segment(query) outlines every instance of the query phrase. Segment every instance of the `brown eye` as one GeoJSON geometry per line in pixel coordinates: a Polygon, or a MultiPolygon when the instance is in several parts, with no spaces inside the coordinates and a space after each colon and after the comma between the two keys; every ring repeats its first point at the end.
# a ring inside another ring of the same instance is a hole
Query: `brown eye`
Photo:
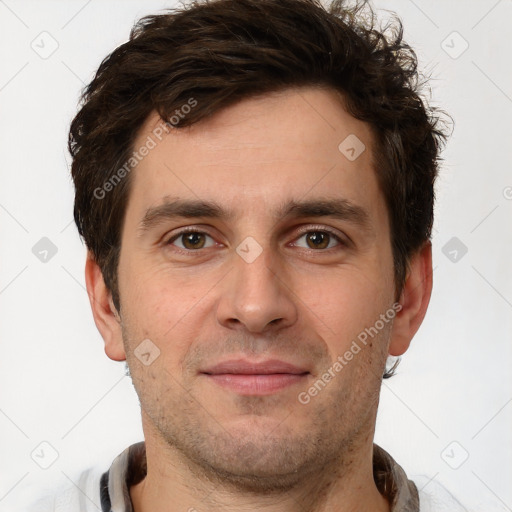
{"type": "Polygon", "coordinates": [[[306,234],[306,239],[309,247],[316,249],[326,249],[329,243],[330,235],[326,233],[320,232],[312,232],[306,234]]]}
{"type": "Polygon", "coordinates": [[[201,249],[207,247],[211,247],[213,243],[207,246],[207,238],[212,238],[205,233],[193,231],[186,231],[178,234],[169,240],[168,243],[170,245],[175,245],[181,249],[190,250],[196,250],[201,249]]]}
{"type": "Polygon", "coordinates": [[[325,249],[329,249],[337,245],[344,245],[339,237],[330,232],[317,230],[318,231],[310,231],[305,233],[296,240],[306,239],[305,240],[306,245],[296,244],[303,248],[312,249],[316,249],[320,250],[325,249]]]}

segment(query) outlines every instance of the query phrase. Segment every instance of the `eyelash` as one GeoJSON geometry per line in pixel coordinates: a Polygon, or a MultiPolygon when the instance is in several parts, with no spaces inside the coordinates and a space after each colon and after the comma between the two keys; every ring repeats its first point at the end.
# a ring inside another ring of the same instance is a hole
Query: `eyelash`
{"type": "MultiPolygon", "coordinates": [[[[309,233],[325,233],[334,238],[338,242],[338,246],[327,249],[309,249],[301,248],[312,252],[327,252],[337,248],[345,248],[350,244],[333,231],[327,228],[319,226],[311,226],[300,232],[299,236],[293,240],[297,240],[309,233]]],[[[166,246],[172,245],[172,242],[180,238],[180,236],[190,233],[203,234],[208,236],[213,239],[213,236],[207,232],[194,228],[186,228],[172,235],[164,244],[166,246]]],[[[173,248],[180,253],[190,255],[201,251],[201,249],[194,250],[184,249],[174,246],[173,248]]]]}

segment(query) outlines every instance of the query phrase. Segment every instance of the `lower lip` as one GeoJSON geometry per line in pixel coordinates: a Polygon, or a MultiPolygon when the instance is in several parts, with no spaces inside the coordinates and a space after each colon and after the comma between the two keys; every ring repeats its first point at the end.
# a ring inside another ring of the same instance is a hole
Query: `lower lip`
{"type": "Polygon", "coordinates": [[[260,374],[256,375],[238,374],[206,374],[212,381],[221,386],[243,395],[267,395],[303,381],[308,374],[260,374]]]}

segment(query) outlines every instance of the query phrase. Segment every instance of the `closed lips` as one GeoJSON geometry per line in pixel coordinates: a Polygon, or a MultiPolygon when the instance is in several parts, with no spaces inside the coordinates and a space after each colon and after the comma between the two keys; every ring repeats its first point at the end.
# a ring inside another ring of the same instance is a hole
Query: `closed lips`
{"type": "Polygon", "coordinates": [[[269,360],[256,363],[243,360],[230,360],[219,363],[200,372],[211,375],[228,374],[260,375],[281,374],[291,374],[300,375],[310,373],[305,369],[283,361],[275,360],[269,360]]]}

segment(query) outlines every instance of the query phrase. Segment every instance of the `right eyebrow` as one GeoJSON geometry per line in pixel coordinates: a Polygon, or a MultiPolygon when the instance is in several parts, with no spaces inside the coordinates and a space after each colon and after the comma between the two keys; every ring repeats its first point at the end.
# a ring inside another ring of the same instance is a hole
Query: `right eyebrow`
{"type": "Polygon", "coordinates": [[[175,198],[170,200],[168,199],[161,205],[149,208],[145,213],[143,218],[139,225],[138,230],[140,234],[150,230],[162,222],[176,218],[196,218],[200,217],[215,218],[223,220],[228,220],[234,216],[233,212],[225,210],[223,207],[216,203],[211,201],[184,199],[175,198]]]}

